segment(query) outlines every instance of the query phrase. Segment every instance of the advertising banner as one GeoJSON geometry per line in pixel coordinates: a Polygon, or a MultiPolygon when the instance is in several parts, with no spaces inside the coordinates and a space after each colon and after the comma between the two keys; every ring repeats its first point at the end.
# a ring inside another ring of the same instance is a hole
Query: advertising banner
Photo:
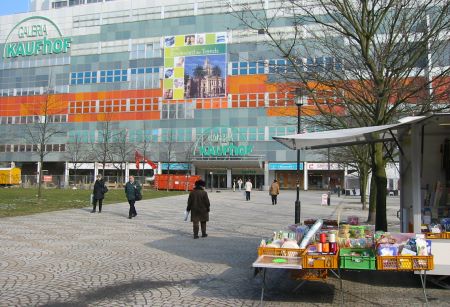
{"type": "Polygon", "coordinates": [[[178,99],[201,98],[222,97],[226,96],[227,44],[227,37],[226,33],[204,33],[200,34],[195,34],[168,36],[164,38],[164,88],[163,99],[178,99]]]}

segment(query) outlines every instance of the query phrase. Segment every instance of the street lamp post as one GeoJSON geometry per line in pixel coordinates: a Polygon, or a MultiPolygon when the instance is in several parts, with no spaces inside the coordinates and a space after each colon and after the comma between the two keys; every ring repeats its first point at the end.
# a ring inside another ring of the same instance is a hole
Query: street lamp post
{"type": "Polygon", "coordinates": [[[211,187],[211,193],[213,190],[213,172],[210,172],[211,178],[211,184],[210,189],[211,187]]]}
{"type": "MultiPolygon", "coordinates": [[[[301,209],[301,205],[299,197],[300,189],[300,149],[297,149],[297,163],[296,174],[297,178],[296,189],[295,214],[295,224],[299,224],[300,222],[301,209]]],[[[301,108],[303,104],[303,96],[304,92],[302,88],[297,88],[295,91],[295,100],[294,100],[297,107],[297,133],[300,134],[301,132],[301,108]]]]}

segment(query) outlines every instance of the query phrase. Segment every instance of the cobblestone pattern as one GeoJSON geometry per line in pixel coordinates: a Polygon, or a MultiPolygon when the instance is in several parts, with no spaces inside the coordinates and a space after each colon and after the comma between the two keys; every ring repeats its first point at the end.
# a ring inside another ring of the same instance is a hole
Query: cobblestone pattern
{"type": "MultiPolygon", "coordinates": [[[[294,192],[281,192],[278,205],[272,206],[267,192],[252,192],[252,201],[246,201],[243,192],[210,193],[212,206],[207,239],[192,240],[192,223],[182,221],[187,199],[187,195],[137,202],[138,217],[128,220],[128,205],[124,203],[104,206],[103,213],[89,214],[90,208],[69,210],[22,217],[0,219],[0,306],[258,306],[260,302],[261,277],[253,275],[252,263],[256,258],[256,249],[261,239],[293,222],[294,192]]],[[[357,272],[345,272],[343,283],[344,306],[422,306],[424,301],[418,277],[409,273],[357,272]]],[[[285,271],[273,270],[267,272],[266,306],[323,306],[340,305],[341,297],[339,279],[333,278],[318,282],[308,282],[295,292],[297,282],[288,279],[285,271]]],[[[319,206],[321,192],[302,192],[302,217],[335,218],[339,211],[342,217],[349,214],[366,218],[367,213],[360,210],[355,198],[333,198],[331,207],[319,206]]],[[[449,306],[450,291],[431,287],[427,291],[432,306],[449,306]]],[[[398,197],[389,203],[390,224],[396,228],[395,212],[398,208],[398,197]]]]}

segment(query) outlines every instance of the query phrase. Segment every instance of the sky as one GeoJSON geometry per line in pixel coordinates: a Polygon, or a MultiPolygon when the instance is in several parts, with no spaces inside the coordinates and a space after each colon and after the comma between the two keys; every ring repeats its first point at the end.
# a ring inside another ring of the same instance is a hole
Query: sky
{"type": "Polygon", "coordinates": [[[28,11],[28,6],[29,0],[0,0],[0,15],[6,15],[18,13],[23,13],[28,11]]]}

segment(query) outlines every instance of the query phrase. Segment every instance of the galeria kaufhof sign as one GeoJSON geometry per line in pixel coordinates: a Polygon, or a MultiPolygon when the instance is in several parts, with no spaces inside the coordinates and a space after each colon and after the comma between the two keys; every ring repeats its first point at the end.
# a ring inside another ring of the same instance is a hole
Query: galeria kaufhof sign
{"type": "Polygon", "coordinates": [[[46,17],[34,16],[25,19],[20,22],[11,30],[6,39],[3,54],[3,58],[14,58],[28,56],[33,56],[53,54],[66,53],[70,50],[72,38],[64,37],[55,23],[46,17]]]}

